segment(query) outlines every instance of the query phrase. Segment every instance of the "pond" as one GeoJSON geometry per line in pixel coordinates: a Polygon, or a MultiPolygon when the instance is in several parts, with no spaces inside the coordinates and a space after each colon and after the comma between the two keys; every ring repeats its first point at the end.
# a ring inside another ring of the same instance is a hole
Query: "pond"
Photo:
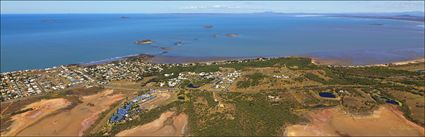
{"type": "Polygon", "coordinates": [[[399,105],[399,103],[397,101],[393,100],[387,100],[386,103],[397,105],[399,105]]]}
{"type": "Polygon", "coordinates": [[[321,92],[318,94],[322,97],[329,98],[336,98],[336,97],[333,93],[329,92],[321,92]]]}
{"type": "Polygon", "coordinates": [[[186,87],[193,88],[197,88],[200,87],[195,85],[191,83],[186,87]]]}
{"type": "Polygon", "coordinates": [[[401,107],[401,103],[399,101],[391,99],[386,97],[382,97],[385,101],[387,103],[395,105],[400,105],[401,107]]]}
{"type": "Polygon", "coordinates": [[[395,100],[385,97],[380,97],[385,100],[385,103],[396,105],[402,106],[401,105],[401,103],[399,101],[395,100]]]}

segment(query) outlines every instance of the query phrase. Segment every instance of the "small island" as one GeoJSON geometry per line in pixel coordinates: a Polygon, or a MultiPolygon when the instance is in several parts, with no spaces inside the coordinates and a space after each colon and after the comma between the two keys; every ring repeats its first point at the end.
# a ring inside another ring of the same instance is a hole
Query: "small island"
{"type": "Polygon", "coordinates": [[[151,40],[147,39],[145,40],[138,40],[134,43],[136,44],[141,45],[149,44],[152,44],[154,42],[151,40]]]}
{"type": "Polygon", "coordinates": [[[211,25],[205,25],[204,28],[209,29],[213,28],[215,26],[211,25]]]}
{"type": "Polygon", "coordinates": [[[171,50],[171,48],[165,47],[160,47],[161,50],[166,51],[171,50]]]}
{"type": "Polygon", "coordinates": [[[178,41],[174,43],[175,46],[179,46],[183,45],[183,42],[182,41],[178,41]]]}
{"type": "Polygon", "coordinates": [[[378,23],[370,23],[372,24],[368,24],[371,25],[378,26],[382,26],[384,24],[378,23]]]}
{"type": "Polygon", "coordinates": [[[230,33],[225,35],[227,37],[233,38],[238,37],[239,37],[239,34],[234,33],[230,33]]]}

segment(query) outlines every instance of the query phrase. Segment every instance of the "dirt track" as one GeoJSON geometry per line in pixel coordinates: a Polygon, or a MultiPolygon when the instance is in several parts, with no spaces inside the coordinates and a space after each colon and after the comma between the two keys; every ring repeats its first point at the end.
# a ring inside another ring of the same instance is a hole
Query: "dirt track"
{"type": "Polygon", "coordinates": [[[156,98],[140,104],[142,107],[143,108],[151,109],[164,104],[165,102],[166,104],[168,99],[169,100],[171,96],[170,93],[165,92],[163,93],[156,93],[156,98]]]}
{"type": "Polygon", "coordinates": [[[286,128],[285,134],[288,136],[425,136],[424,128],[412,122],[407,120],[403,115],[397,108],[390,106],[381,106],[378,110],[374,111],[372,115],[366,116],[354,116],[346,113],[338,108],[334,108],[322,110],[315,111],[310,113],[308,118],[310,119],[311,123],[304,125],[293,125],[286,128]]]}

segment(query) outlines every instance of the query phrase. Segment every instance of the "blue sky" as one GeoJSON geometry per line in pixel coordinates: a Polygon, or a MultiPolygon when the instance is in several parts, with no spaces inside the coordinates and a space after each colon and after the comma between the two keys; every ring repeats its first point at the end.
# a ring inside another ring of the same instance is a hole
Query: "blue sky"
{"type": "Polygon", "coordinates": [[[264,12],[269,11],[273,12],[296,13],[370,13],[393,12],[402,12],[419,11],[424,12],[424,1],[268,1],[264,2],[252,1],[1,1],[1,14],[15,13],[13,14],[22,13],[245,13],[264,12]]]}

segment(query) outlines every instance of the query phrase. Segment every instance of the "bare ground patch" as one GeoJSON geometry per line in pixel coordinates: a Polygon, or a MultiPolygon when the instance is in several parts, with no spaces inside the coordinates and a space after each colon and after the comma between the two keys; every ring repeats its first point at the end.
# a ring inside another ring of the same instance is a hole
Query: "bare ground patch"
{"type": "Polygon", "coordinates": [[[2,136],[16,136],[16,135],[27,127],[37,122],[47,116],[61,109],[65,108],[70,105],[71,105],[71,102],[65,99],[61,98],[55,98],[57,99],[53,99],[43,100],[30,104],[23,109],[26,110],[24,109],[30,110],[13,116],[11,117],[12,121],[13,121],[7,132],[3,133],[2,132],[2,136]]]}
{"type": "Polygon", "coordinates": [[[36,123],[26,128],[17,134],[17,136],[28,136],[32,135],[49,136],[82,136],[85,130],[86,130],[95,122],[98,117],[100,113],[108,109],[110,105],[124,98],[122,94],[113,94],[113,90],[105,90],[103,91],[92,95],[80,97],[81,103],[77,104],[76,106],[68,110],[65,110],[57,114],[44,118],[36,123]]]}
{"type": "Polygon", "coordinates": [[[321,110],[314,111],[309,113],[308,116],[310,123],[303,125],[302,124],[289,126],[286,128],[285,135],[290,136],[425,136],[424,128],[406,119],[403,115],[397,108],[390,106],[381,106],[378,110],[374,111],[373,114],[366,116],[358,116],[349,114],[339,108],[333,108],[321,110]]]}
{"type": "Polygon", "coordinates": [[[187,115],[183,113],[177,114],[178,113],[168,111],[162,114],[161,114],[160,118],[157,119],[149,123],[130,129],[121,132],[116,135],[117,136],[184,136],[186,133],[186,128],[188,121],[188,117],[187,115]]]}

